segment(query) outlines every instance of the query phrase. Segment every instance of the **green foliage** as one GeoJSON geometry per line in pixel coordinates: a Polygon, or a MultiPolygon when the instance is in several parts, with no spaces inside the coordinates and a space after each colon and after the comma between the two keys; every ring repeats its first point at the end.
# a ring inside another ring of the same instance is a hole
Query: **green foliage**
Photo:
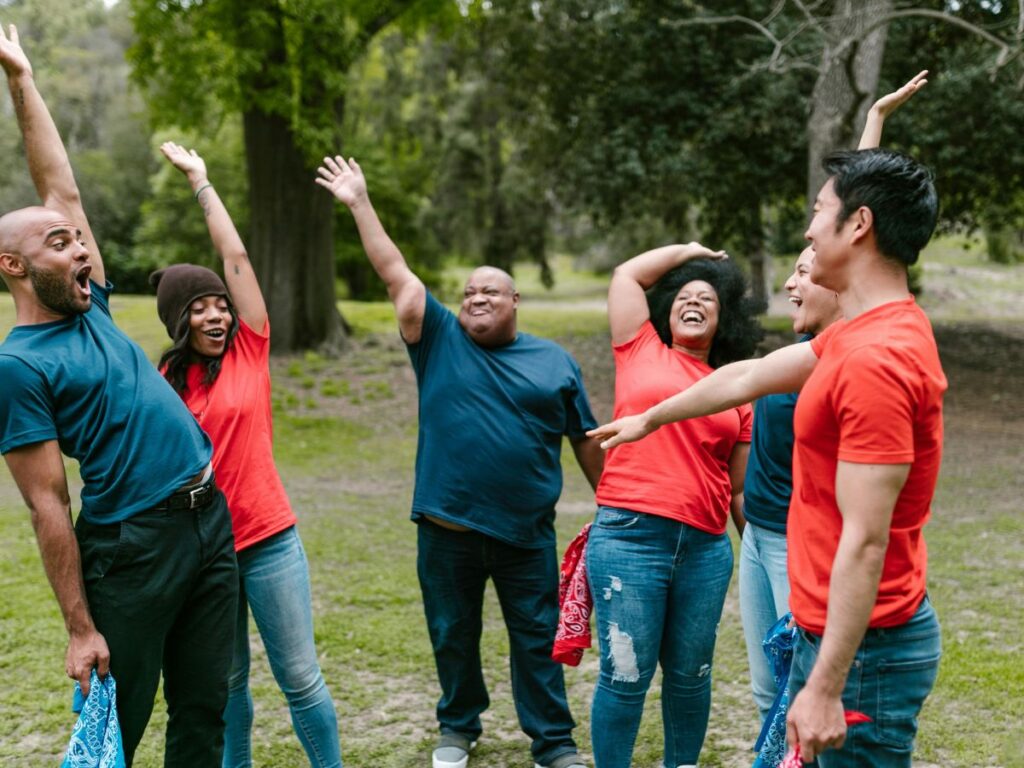
{"type": "MultiPolygon", "coordinates": [[[[881,88],[894,87],[922,66],[930,69],[928,86],[886,130],[886,143],[914,154],[934,169],[941,206],[941,225],[947,230],[984,228],[993,260],[1010,259],[1021,253],[1024,223],[1024,147],[1019,137],[1024,123],[1024,61],[1019,58],[1000,70],[994,70],[995,48],[988,42],[954,25],[929,23],[925,20],[908,20],[891,28],[889,49],[914,51],[914,64],[898,56],[886,57],[881,88]]],[[[1018,9],[1010,3],[959,2],[958,15],[997,34],[1015,28],[1018,9]]]]}
{"type": "MultiPolygon", "coordinates": [[[[132,273],[132,251],[139,220],[139,205],[148,193],[148,176],[153,165],[141,98],[128,82],[128,67],[123,56],[130,30],[126,9],[119,5],[107,10],[101,0],[35,0],[5,7],[3,22],[17,24],[21,41],[32,62],[35,78],[67,147],[95,237],[108,264],[108,273],[121,291],[140,288],[132,273]]],[[[0,123],[0,150],[6,158],[17,159],[0,167],[0,212],[39,203],[24,161],[17,121],[7,118],[0,123]]]]}
{"type": "MultiPolygon", "coordinates": [[[[220,272],[221,262],[213,249],[204,216],[184,175],[164,160],[155,149],[151,149],[149,160],[158,164],[149,178],[149,195],[142,204],[134,258],[135,268],[130,274],[133,281],[131,290],[148,292],[148,274],[154,269],[174,263],[198,263],[220,272]]],[[[169,140],[197,150],[206,161],[209,177],[240,231],[245,231],[248,219],[247,188],[243,163],[244,154],[240,121],[233,117],[205,132],[168,129],[155,133],[151,139],[154,148],[169,140]]]]}

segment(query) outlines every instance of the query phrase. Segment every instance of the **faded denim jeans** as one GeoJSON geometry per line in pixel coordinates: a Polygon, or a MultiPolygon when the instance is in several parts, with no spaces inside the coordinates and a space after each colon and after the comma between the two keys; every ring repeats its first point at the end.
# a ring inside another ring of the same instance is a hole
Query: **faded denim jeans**
{"type": "Polygon", "coordinates": [[[777,693],[774,678],[762,645],[766,634],[779,619],[788,612],[789,588],[787,569],[787,550],[786,535],[757,525],[748,521],[743,533],[739,559],[739,595],[741,616],[748,656],[753,694],[762,722],[768,714],[777,693]]]}
{"type": "MultiPolygon", "coordinates": [[[[843,749],[825,751],[816,761],[821,768],[852,768],[856,766],[871,766],[875,768],[911,768],[914,741],[918,727],[917,716],[936,680],[941,652],[940,629],[936,613],[926,596],[914,615],[907,623],[893,628],[869,629],[857,652],[842,695],[844,709],[863,712],[873,721],[850,726],[843,749]]],[[[821,637],[800,629],[795,649],[790,679],[791,703],[805,683],[817,658],[821,642],[821,637]]]]}
{"type": "Polygon", "coordinates": [[[224,712],[225,732],[224,768],[248,768],[251,764],[251,734],[253,719],[253,704],[249,686],[250,659],[248,621],[250,608],[264,644],[272,672],[288,703],[293,725],[311,766],[318,768],[339,768],[342,764],[335,707],[321,672],[314,642],[310,584],[307,560],[298,532],[293,526],[237,553],[240,579],[240,588],[234,656],[227,705],[224,712]]]}
{"type": "Polygon", "coordinates": [[[592,703],[592,740],[596,768],[629,768],[646,695],[659,662],[663,670],[662,705],[665,739],[664,766],[696,765],[706,732],[711,702],[711,668],[718,626],[733,566],[733,552],[727,534],[713,535],[672,519],[621,509],[599,506],[587,547],[587,570],[594,601],[600,652],[600,674],[592,703]]]}

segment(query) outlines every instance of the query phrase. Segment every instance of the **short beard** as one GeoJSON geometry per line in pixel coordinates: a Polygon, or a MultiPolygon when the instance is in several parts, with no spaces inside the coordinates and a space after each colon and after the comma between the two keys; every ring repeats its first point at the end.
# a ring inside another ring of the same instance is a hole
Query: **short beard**
{"type": "Polygon", "coordinates": [[[91,308],[91,301],[87,300],[84,302],[76,297],[74,280],[70,284],[55,274],[37,269],[31,265],[26,265],[27,273],[37,298],[46,307],[56,313],[65,316],[85,313],[91,308]]]}

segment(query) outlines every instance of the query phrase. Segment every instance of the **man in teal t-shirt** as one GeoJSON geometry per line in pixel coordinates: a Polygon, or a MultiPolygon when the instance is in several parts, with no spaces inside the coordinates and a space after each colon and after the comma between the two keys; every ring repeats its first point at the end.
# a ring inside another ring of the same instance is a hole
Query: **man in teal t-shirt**
{"type": "Polygon", "coordinates": [[[570,355],[554,343],[517,332],[516,317],[519,296],[508,273],[486,266],[471,273],[457,318],[428,293],[385,232],[370,203],[362,173],[355,161],[326,160],[317,181],[351,209],[371,264],[387,286],[418,379],[420,424],[412,518],[418,523],[418,573],[442,694],[436,710],[441,734],[432,757],[432,768],[466,768],[471,750],[482,731],[480,715],[489,705],[479,654],[484,588],[489,577],[495,584],[509,634],[513,696],[522,729],[531,737],[535,765],[545,768],[582,768],[572,736],[573,722],[566,699],[562,668],[550,658],[558,619],[558,572],[553,524],[554,508],[562,487],[560,458],[563,435],[568,437],[587,479],[596,487],[604,461],[599,447],[584,434],[594,424],[578,367],[570,355]]]}
{"type": "Polygon", "coordinates": [[[151,713],[162,670],[168,713],[165,766],[220,768],[222,758],[224,709],[231,658],[238,583],[229,513],[210,471],[211,444],[190,413],[138,347],[113,324],[108,301],[110,290],[63,144],[34,82],[31,67],[12,26],[10,39],[0,30],[0,63],[6,72],[32,177],[44,205],[25,208],[0,216],[0,275],[13,296],[17,323],[0,347],[0,450],[29,508],[45,569],[61,609],[69,636],[65,670],[87,693],[91,670],[115,676],[126,761],[130,765],[151,713]],[[78,460],[83,483],[81,511],[73,528],[62,453],[78,460]]]}

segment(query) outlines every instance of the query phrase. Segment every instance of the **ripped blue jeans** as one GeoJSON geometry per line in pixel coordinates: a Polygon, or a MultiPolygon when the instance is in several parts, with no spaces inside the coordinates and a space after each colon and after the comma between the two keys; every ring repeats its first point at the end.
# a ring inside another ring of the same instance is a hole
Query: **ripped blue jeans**
{"type": "Polygon", "coordinates": [[[603,506],[599,507],[586,549],[588,579],[594,598],[600,653],[600,674],[592,704],[592,741],[596,768],[629,768],[646,695],[659,662],[663,672],[661,700],[665,739],[664,766],[695,765],[706,734],[711,698],[711,668],[718,626],[733,566],[732,547],[726,534],[713,535],[669,518],[603,506]]]}

